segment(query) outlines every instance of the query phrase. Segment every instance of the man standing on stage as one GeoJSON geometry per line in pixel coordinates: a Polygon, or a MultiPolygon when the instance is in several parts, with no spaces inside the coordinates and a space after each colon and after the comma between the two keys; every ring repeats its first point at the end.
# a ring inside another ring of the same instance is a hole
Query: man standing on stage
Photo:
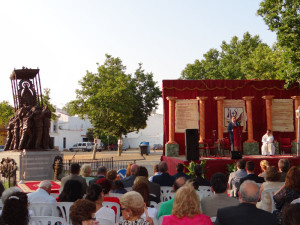
{"type": "Polygon", "coordinates": [[[240,125],[240,123],[236,121],[236,117],[234,115],[233,117],[232,115],[231,120],[228,124],[228,131],[231,144],[231,151],[234,151],[234,141],[233,128],[235,127],[239,127],[240,125]]]}

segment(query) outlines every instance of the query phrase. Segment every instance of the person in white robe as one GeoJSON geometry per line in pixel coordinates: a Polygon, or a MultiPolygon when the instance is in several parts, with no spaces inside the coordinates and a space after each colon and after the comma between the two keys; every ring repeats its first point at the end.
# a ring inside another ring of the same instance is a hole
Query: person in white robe
{"type": "Polygon", "coordinates": [[[273,134],[272,136],[271,131],[272,130],[268,129],[266,134],[262,137],[262,145],[261,149],[262,155],[266,155],[264,156],[271,155],[275,155],[275,147],[273,142],[274,140],[273,134]]]}

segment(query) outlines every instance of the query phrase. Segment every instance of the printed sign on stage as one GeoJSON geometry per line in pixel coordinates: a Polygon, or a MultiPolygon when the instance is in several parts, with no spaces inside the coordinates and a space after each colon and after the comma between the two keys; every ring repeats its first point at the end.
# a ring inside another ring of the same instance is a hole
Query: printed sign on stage
{"type": "Polygon", "coordinates": [[[243,128],[243,132],[245,132],[246,128],[246,122],[247,120],[245,106],[245,101],[243,100],[224,100],[223,102],[224,124],[223,128],[224,132],[227,132],[228,123],[231,121],[231,117],[234,116],[236,117],[236,121],[240,123],[240,127],[241,125],[243,128]]]}
{"type": "Polygon", "coordinates": [[[186,129],[199,129],[199,117],[198,104],[198,100],[194,99],[189,100],[183,99],[185,100],[176,100],[175,109],[175,132],[178,133],[184,133],[186,129]]]}
{"type": "Polygon", "coordinates": [[[272,127],[273,131],[288,132],[292,132],[294,131],[293,112],[293,100],[291,99],[273,99],[272,102],[272,127]]]}

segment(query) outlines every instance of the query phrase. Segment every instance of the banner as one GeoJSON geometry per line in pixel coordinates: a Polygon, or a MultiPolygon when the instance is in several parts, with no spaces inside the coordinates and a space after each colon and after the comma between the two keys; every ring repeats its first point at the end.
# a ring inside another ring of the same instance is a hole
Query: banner
{"type": "Polygon", "coordinates": [[[294,131],[293,112],[293,100],[291,99],[273,99],[272,102],[272,130],[274,131],[287,132],[292,132],[294,131]]]}
{"type": "Polygon", "coordinates": [[[245,106],[245,101],[243,100],[224,100],[223,103],[223,109],[224,117],[223,121],[224,121],[223,127],[223,131],[226,132],[227,132],[228,123],[231,121],[231,117],[234,116],[236,117],[236,121],[240,123],[240,126],[243,126],[243,132],[245,132],[246,128],[246,122],[247,120],[245,106]]]}
{"type": "Polygon", "coordinates": [[[186,129],[199,129],[199,115],[198,104],[198,100],[194,99],[190,99],[192,100],[176,100],[175,109],[175,133],[184,133],[186,129]]]}

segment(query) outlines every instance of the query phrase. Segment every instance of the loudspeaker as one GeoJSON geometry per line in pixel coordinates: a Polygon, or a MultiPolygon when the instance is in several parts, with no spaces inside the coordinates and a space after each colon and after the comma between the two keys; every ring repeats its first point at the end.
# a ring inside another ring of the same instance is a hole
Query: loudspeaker
{"type": "Polygon", "coordinates": [[[199,136],[198,129],[186,129],[185,132],[185,144],[186,160],[190,161],[193,160],[199,160],[199,136]]]}
{"type": "Polygon", "coordinates": [[[231,159],[242,159],[242,153],[239,151],[231,151],[231,159]]]}

